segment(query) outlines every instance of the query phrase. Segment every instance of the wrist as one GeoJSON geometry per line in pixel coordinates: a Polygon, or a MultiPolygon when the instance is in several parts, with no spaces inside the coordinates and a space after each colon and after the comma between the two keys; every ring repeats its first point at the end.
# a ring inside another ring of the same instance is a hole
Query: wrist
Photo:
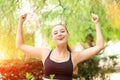
{"type": "Polygon", "coordinates": [[[18,22],[19,25],[23,25],[23,22],[21,21],[18,22]]]}
{"type": "Polygon", "coordinates": [[[98,25],[99,25],[99,22],[96,22],[93,24],[98,25]]]}

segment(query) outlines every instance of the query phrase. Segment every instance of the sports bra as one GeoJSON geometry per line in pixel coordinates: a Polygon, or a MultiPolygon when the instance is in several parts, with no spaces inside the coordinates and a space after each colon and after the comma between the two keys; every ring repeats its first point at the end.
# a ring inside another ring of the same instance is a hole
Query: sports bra
{"type": "Polygon", "coordinates": [[[73,68],[73,64],[71,58],[71,54],[70,52],[69,60],[67,61],[58,63],[50,59],[50,56],[52,52],[52,49],[49,54],[44,63],[44,78],[51,79],[52,76],[54,78],[52,79],[63,80],[72,80],[73,68]]]}

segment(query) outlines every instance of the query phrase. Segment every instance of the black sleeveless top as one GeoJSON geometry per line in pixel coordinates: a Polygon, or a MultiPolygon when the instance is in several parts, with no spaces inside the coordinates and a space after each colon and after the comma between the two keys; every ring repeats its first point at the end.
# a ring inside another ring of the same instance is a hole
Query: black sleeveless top
{"type": "Polygon", "coordinates": [[[53,75],[53,79],[64,80],[72,80],[73,66],[71,58],[71,54],[70,52],[69,60],[64,62],[57,63],[57,62],[51,60],[50,57],[52,51],[51,51],[46,59],[44,63],[44,77],[49,79],[52,77],[49,77],[53,75]]]}

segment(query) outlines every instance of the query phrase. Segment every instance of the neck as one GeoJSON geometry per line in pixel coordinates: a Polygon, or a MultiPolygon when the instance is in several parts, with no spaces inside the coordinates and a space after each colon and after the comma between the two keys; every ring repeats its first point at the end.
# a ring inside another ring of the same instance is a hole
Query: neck
{"type": "Polygon", "coordinates": [[[55,52],[56,51],[60,54],[64,54],[68,52],[67,47],[67,45],[62,45],[64,46],[58,46],[55,48],[55,52]]]}

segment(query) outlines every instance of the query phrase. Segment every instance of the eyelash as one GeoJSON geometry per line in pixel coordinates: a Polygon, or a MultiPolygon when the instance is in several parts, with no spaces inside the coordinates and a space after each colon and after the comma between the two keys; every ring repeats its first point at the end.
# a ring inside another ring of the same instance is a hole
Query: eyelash
{"type": "Polygon", "coordinates": [[[54,33],[54,35],[58,34],[56,33],[58,32],[54,33]]]}
{"type": "Polygon", "coordinates": [[[62,33],[66,31],[61,31],[62,33]]]}
{"type": "MultiPolygon", "coordinates": [[[[59,31],[62,33],[66,32],[64,31],[59,31]]],[[[54,34],[55,36],[58,32],[55,32],[54,34]]]]}

